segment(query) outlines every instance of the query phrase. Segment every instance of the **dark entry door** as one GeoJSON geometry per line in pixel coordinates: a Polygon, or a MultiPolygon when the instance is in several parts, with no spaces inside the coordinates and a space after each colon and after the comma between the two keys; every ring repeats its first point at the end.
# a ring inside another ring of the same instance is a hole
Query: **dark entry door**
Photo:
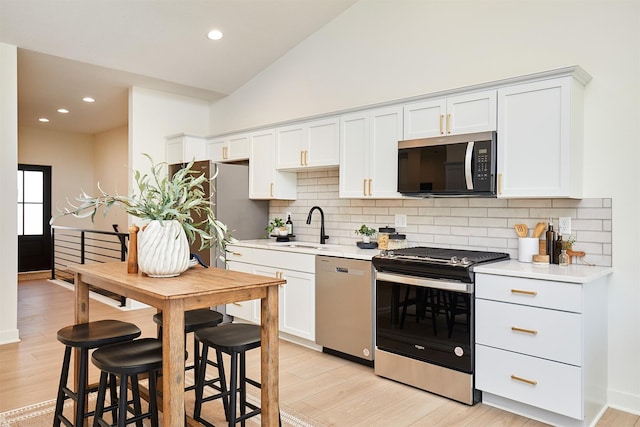
{"type": "Polygon", "coordinates": [[[46,270],[51,270],[51,232],[49,224],[51,216],[51,167],[19,164],[18,169],[18,272],[46,270]]]}

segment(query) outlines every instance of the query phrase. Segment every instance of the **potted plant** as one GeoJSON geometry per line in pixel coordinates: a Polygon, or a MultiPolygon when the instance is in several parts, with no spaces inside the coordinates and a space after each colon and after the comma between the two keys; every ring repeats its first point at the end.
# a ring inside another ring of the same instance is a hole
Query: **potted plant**
{"type": "Polygon", "coordinates": [[[71,203],[52,219],[52,223],[58,216],[71,215],[78,217],[91,217],[92,221],[100,208],[107,214],[110,208],[117,206],[133,216],[148,221],[138,240],[138,262],[140,270],[150,276],[159,277],[168,277],[178,275],[189,267],[190,252],[189,243],[200,239],[200,249],[215,247],[220,248],[221,258],[226,252],[226,245],[235,241],[231,236],[225,224],[216,219],[211,202],[202,185],[208,178],[191,170],[193,161],[179,170],[171,177],[167,176],[167,162],[155,164],[149,155],[144,154],[151,163],[151,175],[134,170],[135,190],[129,195],[108,194],[97,184],[101,194],[95,197],[83,192],[75,199],[81,203],[77,206],[71,203]],[[203,219],[194,221],[194,217],[203,219]]]}
{"type": "Polygon", "coordinates": [[[370,240],[371,236],[375,234],[376,230],[373,228],[368,227],[366,224],[362,224],[360,228],[355,230],[355,234],[363,236],[362,237],[362,242],[365,243],[370,243],[370,240]]]}
{"type": "Polygon", "coordinates": [[[274,218],[265,229],[267,238],[272,234],[277,235],[287,235],[287,231],[285,223],[281,218],[274,218]]]}

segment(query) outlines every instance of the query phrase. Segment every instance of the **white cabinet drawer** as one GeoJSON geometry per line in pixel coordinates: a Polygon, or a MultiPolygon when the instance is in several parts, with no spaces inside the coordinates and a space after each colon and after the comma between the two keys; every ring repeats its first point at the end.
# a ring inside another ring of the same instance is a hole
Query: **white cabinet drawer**
{"type": "Polygon", "coordinates": [[[475,277],[476,281],[475,293],[477,298],[487,299],[531,306],[581,313],[583,304],[582,299],[582,285],[573,283],[557,282],[506,276],[501,276],[477,273],[475,277]]]}
{"type": "Polygon", "coordinates": [[[227,261],[235,261],[240,262],[249,263],[253,262],[253,255],[252,248],[235,246],[228,245],[227,248],[228,251],[225,256],[227,261]]]}
{"type": "Polygon", "coordinates": [[[272,267],[278,269],[286,269],[311,273],[315,273],[315,254],[306,254],[293,252],[264,249],[253,248],[252,255],[252,261],[253,263],[272,267]]]}
{"type": "Polygon", "coordinates": [[[578,366],[582,366],[582,331],[580,314],[523,306],[480,299],[476,299],[476,343],[513,351],[578,366]]]}
{"type": "Polygon", "coordinates": [[[308,254],[256,248],[228,245],[227,261],[234,261],[272,267],[276,269],[285,269],[305,272],[310,273],[315,273],[315,254],[308,254]]]}
{"type": "Polygon", "coordinates": [[[496,349],[476,344],[476,372],[475,376],[476,388],[481,390],[577,419],[583,419],[584,413],[582,404],[583,400],[581,378],[581,369],[577,367],[547,360],[496,349]]]}

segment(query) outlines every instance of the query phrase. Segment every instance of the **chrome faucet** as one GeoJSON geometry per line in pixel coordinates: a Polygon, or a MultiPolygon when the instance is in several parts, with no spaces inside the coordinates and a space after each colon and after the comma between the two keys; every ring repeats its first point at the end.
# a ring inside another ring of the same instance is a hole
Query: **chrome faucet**
{"type": "Polygon", "coordinates": [[[320,237],[320,244],[325,244],[326,239],[330,238],[326,234],[325,236],[324,214],[323,210],[318,206],[313,206],[310,210],[307,217],[306,224],[311,224],[311,222],[312,214],[314,210],[318,210],[319,211],[321,216],[320,237]]]}

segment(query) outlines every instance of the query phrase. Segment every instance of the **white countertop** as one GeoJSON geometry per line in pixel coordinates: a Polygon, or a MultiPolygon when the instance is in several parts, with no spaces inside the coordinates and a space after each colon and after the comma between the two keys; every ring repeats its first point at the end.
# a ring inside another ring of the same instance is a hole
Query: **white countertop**
{"type": "Polygon", "coordinates": [[[316,242],[299,242],[295,241],[287,242],[276,242],[275,239],[258,239],[256,240],[242,240],[232,245],[235,246],[274,250],[286,252],[291,252],[312,254],[366,260],[370,260],[381,251],[377,249],[361,249],[356,245],[320,244],[316,242]]]}
{"type": "Polygon", "coordinates": [[[576,283],[586,283],[610,274],[614,271],[611,267],[591,266],[576,264],[572,264],[562,267],[558,265],[552,264],[539,265],[531,263],[520,262],[516,260],[510,260],[487,264],[473,268],[475,273],[480,273],[536,279],[576,283]]]}

